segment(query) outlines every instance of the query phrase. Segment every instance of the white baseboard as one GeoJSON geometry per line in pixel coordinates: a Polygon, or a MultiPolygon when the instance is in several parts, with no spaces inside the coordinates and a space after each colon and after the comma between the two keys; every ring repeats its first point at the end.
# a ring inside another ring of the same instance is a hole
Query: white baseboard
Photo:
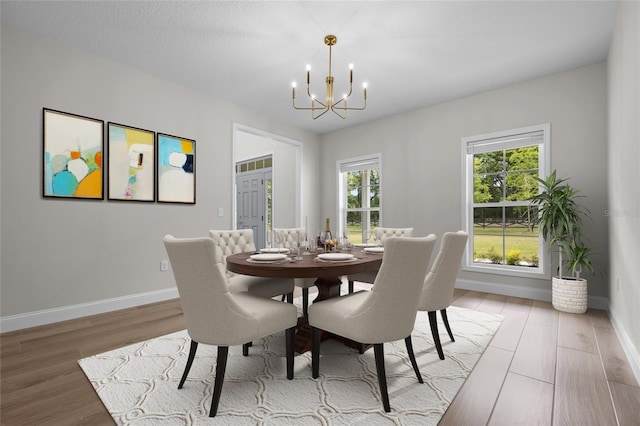
{"type": "Polygon", "coordinates": [[[632,369],[637,382],[640,383],[640,354],[627,334],[619,321],[614,314],[610,312],[609,315],[615,332],[627,357],[627,358],[632,369]]]}
{"type": "Polygon", "coordinates": [[[63,321],[133,307],[178,298],[177,288],[172,288],[97,301],[32,312],[10,316],[0,317],[0,330],[2,333],[63,321]]]}
{"type": "MultiPolygon", "coordinates": [[[[551,302],[552,298],[551,293],[551,288],[547,289],[538,289],[513,285],[492,283],[461,279],[457,279],[456,284],[456,288],[509,296],[551,302]]],[[[609,306],[608,298],[597,296],[588,296],[588,307],[593,309],[608,310],[609,306]]],[[[551,286],[551,282],[549,282],[549,287],[551,286]]]]}

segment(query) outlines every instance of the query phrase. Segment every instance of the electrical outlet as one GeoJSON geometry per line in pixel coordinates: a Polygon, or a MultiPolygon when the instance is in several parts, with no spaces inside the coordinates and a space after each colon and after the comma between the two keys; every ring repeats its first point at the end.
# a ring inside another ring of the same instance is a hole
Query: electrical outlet
{"type": "Polygon", "coordinates": [[[169,262],[166,260],[162,260],[160,263],[160,271],[164,272],[168,271],[169,267],[169,262]]]}
{"type": "Polygon", "coordinates": [[[223,208],[219,208],[218,211],[218,215],[219,217],[223,217],[223,208]]]}

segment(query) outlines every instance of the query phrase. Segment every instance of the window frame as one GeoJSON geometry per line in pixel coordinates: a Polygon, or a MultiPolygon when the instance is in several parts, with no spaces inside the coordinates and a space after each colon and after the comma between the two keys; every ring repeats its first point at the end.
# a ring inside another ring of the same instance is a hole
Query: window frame
{"type": "MultiPolygon", "coordinates": [[[[543,237],[539,236],[539,248],[538,252],[539,263],[537,268],[528,268],[517,266],[496,264],[473,263],[474,222],[474,208],[479,206],[474,202],[474,152],[468,152],[471,146],[495,144],[496,149],[484,152],[490,152],[507,149],[536,145],[535,143],[523,144],[517,141],[519,136],[525,136],[537,133],[543,133],[538,146],[538,176],[543,177],[549,173],[550,167],[550,149],[551,129],[550,122],[538,125],[518,128],[462,138],[461,148],[462,156],[462,220],[463,228],[469,235],[462,263],[462,271],[477,272],[520,277],[547,279],[551,277],[550,257],[543,237]]],[[[490,207],[510,206],[509,202],[504,200],[499,203],[490,203],[490,207]]]]}
{"type": "Polygon", "coordinates": [[[346,172],[376,168],[376,164],[379,171],[379,186],[378,190],[379,206],[374,208],[351,209],[348,211],[358,211],[365,212],[378,211],[379,222],[378,226],[382,226],[383,217],[382,213],[383,209],[382,180],[382,156],[380,152],[374,154],[349,158],[336,161],[337,185],[337,192],[338,196],[337,205],[337,212],[338,224],[336,236],[341,236],[345,234],[347,227],[346,221],[347,217],[347,205],[348,201],[346,187],[347,183],[345,178],[346,172]],[[357,168],[362,165],[362,168],[357,168]]]}

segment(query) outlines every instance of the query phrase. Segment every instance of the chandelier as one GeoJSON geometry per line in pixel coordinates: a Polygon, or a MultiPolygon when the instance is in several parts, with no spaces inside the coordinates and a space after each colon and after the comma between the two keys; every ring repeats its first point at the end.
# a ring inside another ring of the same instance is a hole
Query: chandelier
{"type": "Polygon", "coordinates": [[[335,100],[334,95],[334,78],[332,75],[332,64],[331,49],[337,42],[337,37],[334,35],[327,35],[324,39],[324,43],[329,46],[329,73],[325,80],[326,84],[326,97],[323,103],[310,92],[310,65],[306,66],[307,74],[307,94],[311,101],[311,106],[303,107],[296,106],[296,83],[293,82],[292,100],[294,109],[303,110],[311,110],[312,116],[314,120],[321,116],[330,110],[343,119],[346,119],[347,110],[363,110],[366,108],[367,86],[365,82],[363,85],[363,96],[364,104],[360,107],[352,107],[347,105],[347,99],[352,95],[353,71],[353,64],[349,64],[349,91],[343,95],[340,99],[335,100]]]}

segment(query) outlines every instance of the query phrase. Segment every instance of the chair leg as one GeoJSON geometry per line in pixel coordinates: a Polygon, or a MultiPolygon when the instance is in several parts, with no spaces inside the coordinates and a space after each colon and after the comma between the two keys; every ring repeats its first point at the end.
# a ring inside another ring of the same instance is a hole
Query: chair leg
{"type": "Polygon", "coordinates": [[[293,292],[286,294],[286,299],[287,303],[293,304],[293,300],[294,300],[293,296],[293,292]]]}
{"type": "Polygon", "coordinates": [[[384,362],[384,351],[382,342],[374,345],[374,349],[376,366],[380,390],[383,402],[384,412],[390,412],[390,408],[388,392],[387,387],[386,374],[384,362]]]}
{"type": "Polygon", "coordinates": [[[440,359],[443,360],[445,359],[443,352],[439,336],[437,324],[436,311],[429,311],[428,314],[431,330],[435,345],[440,359]]]}
{"type": "Polygon", "coordinates": [[[312,326],[310,328],[311,333],[312,349],[312,377],[315,379],[319,377],[319,371],[320,333],[320,329],[312,326]]]}
{"type": "Polygon", "coordinates": [[[182,388],[187,377],[193,362],[197,350],[198,344],[198,342],[191,340],[190,349],[187,362],[181,379],[178,386],[178,389],[182,389],[182,388]]]}
{"type": "Polygon", "coordinates": [[[284,302],[286,301],[286,296],[284,293],[281,298],[281,301],[284,302]]]}
{"type": "Polygon", "coordinates": [[[455,340],[450,327],[449,325],[446,309],[444,309],[440,311],[441,315],[442,318],[447,331],[452,342],[455,342],[455,340]]]}
{"type": "Polygon", "coordinates": [[[405,338],[405,343],[409,357],[415,373],[419,382],[419,383],[423,383],[423,380],[418,367],[414,353],[412,345],[412,341],[411,336],[407,336],[409,337],[405,338]]]}
{"type": "Polygon", "coordinates": [[[348,293],[350,294],[354,292],[354,281],[352,280],[348,280],[348,293]]]}
{"type": "Polygon", "coordinates": [[[302,299],[303,305],[303,316],[308,316],[308,312],[309,294],[309,290],[308,288],[304,288],[302,289],[302,293],[303,301],[302,299]]]}
{"type": "Polygon", "coordinates": [[[252,342],[249,342],[242,345],[243,356],[248,356],[249,347],[252,346],[252,342]]]}
{"type": "Polygon", "coordinates": [[[287,329],[285,333],[286,337],[286,352],[287,374],[287,379],[291,381],[294,377],[294,345],[295,331],[295,327],[290,327],[292,328],[287,329]]]}
{"type": "Polygon", "coordinates": [[[213,397],[209,417],[215,417],[217,413],[218,405],[219,403],[225,374],[229,347],[227,346],[218,346],[216,368],[216,373],[214,386],[214,390],[213,397]]]}

